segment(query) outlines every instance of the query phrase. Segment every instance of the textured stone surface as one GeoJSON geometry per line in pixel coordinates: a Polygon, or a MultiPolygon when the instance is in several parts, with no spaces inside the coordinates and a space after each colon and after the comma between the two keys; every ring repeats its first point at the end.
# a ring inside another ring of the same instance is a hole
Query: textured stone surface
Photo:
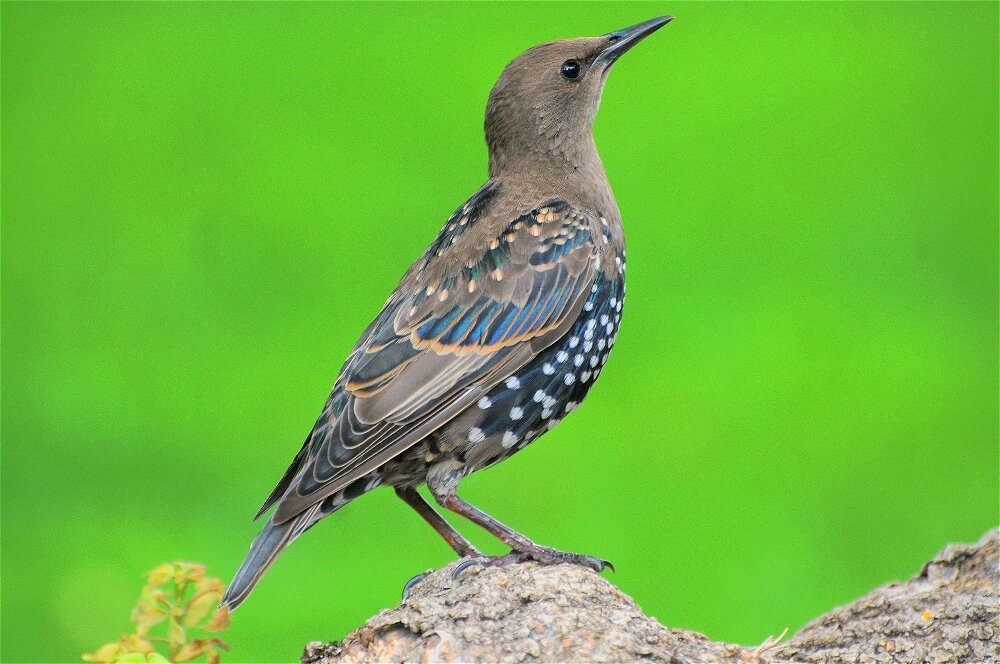
{"type": "Polygon", "coordinates": [[[776,661],[805,662],[839,662],[878,663],[884,662],[971,663],[1000,661],[1000,592],[1000,530],[988,533],[975,545],[950,545],[924,566],[919,575],[905,582],[886,584],[851,604],[838,608],[806,625],[785,644],[773,652],[776,661]]]}
{"type": "Polygon", "coordinates": [[[393,609],[382,611],[339,643],[309,643],[301,659],[304,664],[338,664],[352,662],[662,662],[674,664],[725,662],[775,663],[802,662],[914,663],[919,662],[1000,662],[999,531],[989,532],[977,545],[949,545],[912,580],[885,585],[862,598],[814,620],[780,646],[770,639],[758,647],[713,642],[697,632],[667,628],[644,614],[629,597],[592,571],[569,565],[542,566],[528,563],[497,567],[471,567],[454,576],[458,562],[431,573],[411,589],[408,599],[393,609]]]}

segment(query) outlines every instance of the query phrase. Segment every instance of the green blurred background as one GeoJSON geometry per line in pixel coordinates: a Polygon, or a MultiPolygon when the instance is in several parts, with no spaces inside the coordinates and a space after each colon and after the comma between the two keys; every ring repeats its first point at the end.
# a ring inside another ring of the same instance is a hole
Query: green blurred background
{"type": "MultiPolygon", "coordinates": [[[[354,340],[446,218],[486,177],[481,111],[502,65],[526,47],[554,38],[599,34],[669,12],[678,19],[618,62],[594,130],[629,233],[629,301],[615,356],[580,412],[522,455],[463,482],[463,496],[543,543],[608,557],[619,570],[612,580],[662,622],[749,644],[803,622],[890,579],[909,577],[946,542],[975,540],[998,521],[998,7],[997,3],[191,4],[2,4],[2,604],[4,661],[71,660],[124,631],[144,573],[162,560],[194,559],[228,580],[257,532],[250,518],[296,452],[354,340]]],[[[377,610],[394,604],[409,577],[453,558],[442,540],[388,490],[376,490],[295,543],[271,570],[227,633],[233,661],[294,660],[309,639],[337,639],[377,610]]],[[[458,523],[484,549],[503,552],[489,537],[458,523]]]]}

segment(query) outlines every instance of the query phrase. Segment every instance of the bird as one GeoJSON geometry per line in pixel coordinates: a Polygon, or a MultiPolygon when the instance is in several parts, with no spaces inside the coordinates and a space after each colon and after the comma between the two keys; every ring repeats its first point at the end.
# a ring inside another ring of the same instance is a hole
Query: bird
{"type": "Polygon", "coordinates": [[[592,128],[610,67],[628,50],[673,19],[666,15],[597,37],[555,40],[527,49],[508,63],[488,96],[484,126],[488,155],[488,180],[449,217],[435,239],[407,271],[350,353],[312,430],[254,519],[274,508],[222,598],[221,605],[235,611],[286,546],[319,521],[377,486],[389,486],[439,533],[461,558],[487,559],[416,490],[425,483],[438,507],[459,515],[485,529],[511,548],[511,554],[488,559],[499,565],[515,559],[581,565],[600,572],[611,564],[598,558],[539,545],[461,498],[457,491],[461,478],[515,454],[577,409],[604,366],[618,333],[625,292],[625,242],[621,216],[593,138],[592,128]]]}

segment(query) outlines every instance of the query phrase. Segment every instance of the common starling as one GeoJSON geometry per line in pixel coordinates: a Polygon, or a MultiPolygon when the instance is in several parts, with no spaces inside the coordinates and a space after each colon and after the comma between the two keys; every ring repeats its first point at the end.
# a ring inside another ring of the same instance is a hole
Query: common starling
{"type": "Polygon", "coordinates": [[[256,516],[276,506],[221,601],[232,609],[240,605],[278,554],[300,534],[347,503],[381,485],[390,485],[464,558],[482,555],[415,490],[425,482],[438,505],[480,525],[512,548],[511,556],[545,562],[572,562],[600,571],[608,564],[596,558],[540,546],[457,496],[460,478],[515,454],[576,409],[601,371],[616,338],[624,299],[625,247],[620,214],[592,136],[592,126],[609,69],[622,54],[672,19],[663,16],[599,37],[553,41],[529,49],[509,63],[489,95],[484,130],[489,151],[489,180],[449,218],[433,243],[411,267],[361,337],[340,372],[325,407],[293,461],[256,516]]]}

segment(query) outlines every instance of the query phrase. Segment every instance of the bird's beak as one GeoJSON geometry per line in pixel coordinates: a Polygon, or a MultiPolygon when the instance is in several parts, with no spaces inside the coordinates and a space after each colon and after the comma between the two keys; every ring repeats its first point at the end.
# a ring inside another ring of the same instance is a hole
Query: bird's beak
{"type": "Polygon", "coordinates": [[[651,34],[672,20],[673,16],[664,16],[649,20],[639,24],[609,33],[603,37],[609,40],[609,44],[600,52],[593,62],[592,67],[600,63],[604,64],[606,70],[622,55],[645,37],[651,34]]]}

